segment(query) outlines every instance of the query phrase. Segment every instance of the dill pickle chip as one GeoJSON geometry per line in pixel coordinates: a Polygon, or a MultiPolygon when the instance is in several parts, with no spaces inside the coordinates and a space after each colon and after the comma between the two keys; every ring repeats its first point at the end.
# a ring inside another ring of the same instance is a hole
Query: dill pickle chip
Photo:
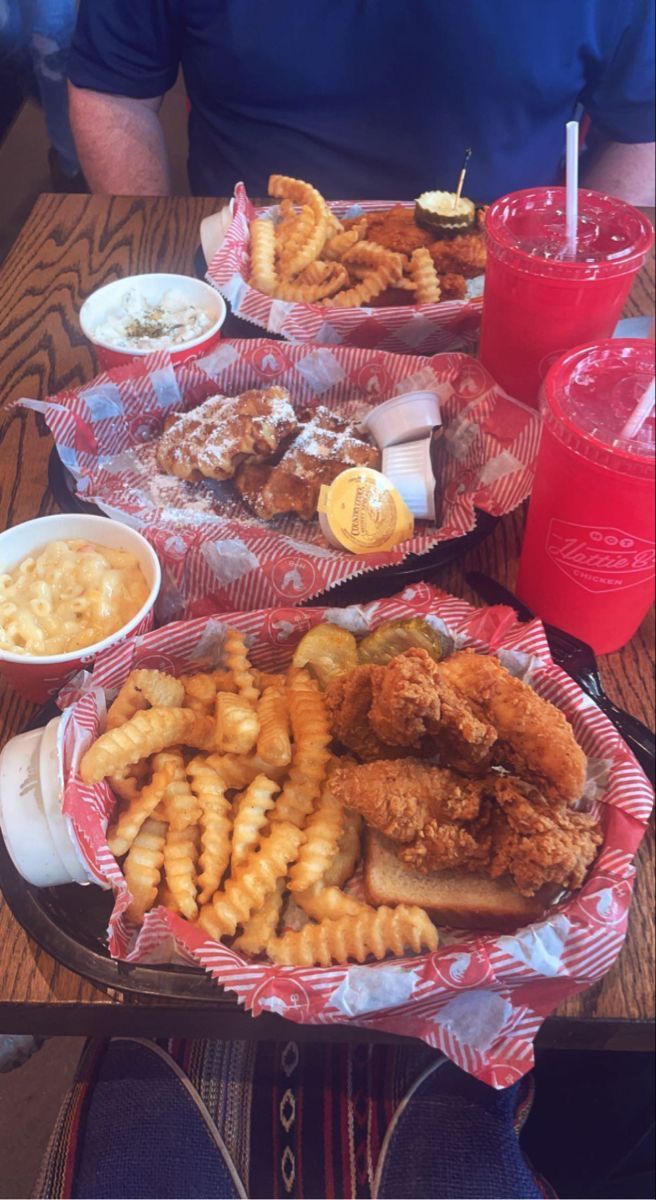
{"type": "Polygon", "coordinates": [[[384,665],[397,655],[412,647],[424,648],[436,662],[443,658],[443,645],[441,637],[428,622],[420,618],[411,619],[399,619],[385,622],[361,640],[358,646],[358,657],[360,662],[384,665]]]}
{"type": "Polygon", "coordinates": [[[354,668],[358,662],[356,640],[352,633],[336,625],[324,623],[316,626],[305,634],[296,649],[292,661],[293,667],[307,667],[312,671],[322,689],[326,688],[331,681],[354,668]]]}

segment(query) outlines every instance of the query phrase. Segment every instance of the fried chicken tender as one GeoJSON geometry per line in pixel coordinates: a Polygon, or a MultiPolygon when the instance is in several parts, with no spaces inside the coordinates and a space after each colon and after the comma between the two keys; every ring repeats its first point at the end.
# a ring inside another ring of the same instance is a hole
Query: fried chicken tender
{"type": "Polygon", "coordinates": [[[590,815],[563,807],[555,809],[535,788],[511,777],[501,777],[496,788],[497,809],[493,821],[490,875],[494,878],[504,874],[511,874],[520,893],[531,896],[546,882],[557,883],[568,889],[580,887],[603,839],[599,823],[590,815]]]}
{"type": "Polygon", "coordinates": [[[368,215],[366,238],[392,251],[409,256],[417,249],[430,246],[433,236],[430,232],[419,227],[414,221],[414,210],[398,204],[384,212],[368,215]]]}
{"type": "Polygon", "coordinates": [[[534,781],[554,804],[574,803],[582,794],[585,781],[586,757],[575,739],[569,722],[561,711],[542,698],[525,683],[511,675],[495,657],[463,650],[438,664],[440,674],[468,704],[476,717],[495,727],[498,737],[492,751],[495,762],[508,767],[519,776],[534,781]]]}
{"type": "Polygon", "coordinates": [[[490,750],[496,738],[494,727],[474,715],[470,706],[441,675],[441,667],[423,648],[414,647],[394,657],[386,666],[363,664],[337,680],[327,691],[326,699],[335,737],[365,761],[389,757],[400,748],[417,750],[426,742],[427,748],[437,752],[445,743],[449,750],[449,762],[465,769],[485,769],[490,760],[490,750]]]}
{"type": "Polygon", "coordinates": [[[363,664],[331,682],[324,695],[333,735],[338,741],[365,761],[388,757],[392,752],[374,732],[369,721],[369,713],[373,697],[373,679],[383,668],[370,664],[363,664]]]}
{"type": "Polygon", "coordinates": [[[331,791],[338,800],[361,813],[366,821],[394,840],[406,844],[412,843],[419,832],[435,819],[445,822],[468,822],[480,817],[483,796],[495,787],[488,780],[470,779],[457,775],[447,768],[432,766],[412,757],[367,763],[338,766],[330,776],[331,791]]]}
{"type": "Polygon", "coordinates": [[[428,247],[438,275],[456,274],[469,278],[479,275],[485,271],[487,254],[484,233],[476,232],[434,241],[428,247]]]}

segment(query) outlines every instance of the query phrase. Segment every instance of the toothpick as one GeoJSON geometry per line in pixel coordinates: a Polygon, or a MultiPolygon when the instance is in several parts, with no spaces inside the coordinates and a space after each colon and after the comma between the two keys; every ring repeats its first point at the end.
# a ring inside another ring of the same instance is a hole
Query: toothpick
{"type": "Polygon", "coordinates": [[[462,167],[459,175],[457,187],[453,205],[453,211],[455,212],[462,193],[468,162],[472,154],[472,148],[470,147],[466,149],[462,167]]]}

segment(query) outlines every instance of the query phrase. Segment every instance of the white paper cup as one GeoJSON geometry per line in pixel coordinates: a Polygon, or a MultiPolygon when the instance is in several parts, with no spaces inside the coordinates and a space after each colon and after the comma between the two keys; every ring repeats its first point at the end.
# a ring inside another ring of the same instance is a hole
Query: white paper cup
{"type": "Polygon", "coordinates": [[[379,447],[383,448],[413,441],[430,433],[434,427],[441,424],[441,417],[438,397],[435,393],[428,391],[414,391],[393,397],[374,408],[360,422],[362,428],[371,433],[379,447]]]}
{"type": "Polygon", "coordinates": [[[72,882],[87,883],[92,881],[75,850],[68,824],[61,810],[62,781],[57,762],[53,775],[52,748],[54,739],[56,757],[56,732],[61,717],[55,717],[48,726],[16,736],[7,743],[0,754],[0,825],[8,852],[17,870],[28,883],[38,887],[56,886],[72,882]]]}
{"type": "Polygon", "coordinates": [[[199,335],[169,348],[172,362],[181,362],[200,357],[213,349],[220,339],[222,326],[226,318],[227,308],[222,296],[206,282],[189,276],[164,273],[153,273],[125,277],[104,286],[91,294],[83,304],[78,317],[82,331],[95,348],[99,363],[104,367],[120,366],[153,353],[153,349],[119,347],[96,336],[96,330],[110,311],[119,307],[127,291],[135,290],[153,304],[157,303],[168,290],[180,291],[191,302],[213,314],[213,323],[199,335]]]}
{"type": "Polygon", "coordinates": [[[387,447],[383,449],[382,462],[382,472],[393,484],[402,497],[413,516],[419,519],[435,520],[435,480],[431,463],[431,436],[424,439],[401,445],[387,447]]]}
{"type": "Polygon", "coordinates": [[[79,514],[56,514],[17,525],[0,534],[0,572],[9,571],[29,555],[37,553],[54,540],[81,539],[107,547],[126,550],[135,556],[143,572],[149,591],[146,601],[130,620],[109,637],[83,648],[59,655],[21,655],[0,649],[0,671],[20,694],[29,699],[42,702],[59,691],[66,680],[84,666],[88,666],[98,652],[122,641],[128,636],[147,631],[153,625],[153,610],[160,588],[161,572],[158,558],[151,546],[141,534],[129,526],[102,516],[79,514]]]}

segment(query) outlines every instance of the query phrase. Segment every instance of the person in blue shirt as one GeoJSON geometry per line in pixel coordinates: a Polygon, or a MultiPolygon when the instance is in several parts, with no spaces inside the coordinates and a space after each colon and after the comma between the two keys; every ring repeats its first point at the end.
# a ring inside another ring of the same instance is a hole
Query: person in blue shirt
{"type": "Polygon", "coordinates": [[[71,115],[80,161],[92,190],[110,193],[167,194],[170,179],[158,108],[182,66],[189,100],[189,178],[195,194],[225,195],[241,178],[252,195],[265,194],[268,174],[278,172],[308,179],[329,198],[411,199],[427,188],[454,188],[466,146],[473,149],[466,191],[480,203],[520,187],[553,184],[561,175],[565,122],[582,109],[590,119],[592,148],[586,156],[582,182],[641,204],[653,204],[654,80],[654,0],[232,0],[81,0],[69,67],[71,115]]]}

